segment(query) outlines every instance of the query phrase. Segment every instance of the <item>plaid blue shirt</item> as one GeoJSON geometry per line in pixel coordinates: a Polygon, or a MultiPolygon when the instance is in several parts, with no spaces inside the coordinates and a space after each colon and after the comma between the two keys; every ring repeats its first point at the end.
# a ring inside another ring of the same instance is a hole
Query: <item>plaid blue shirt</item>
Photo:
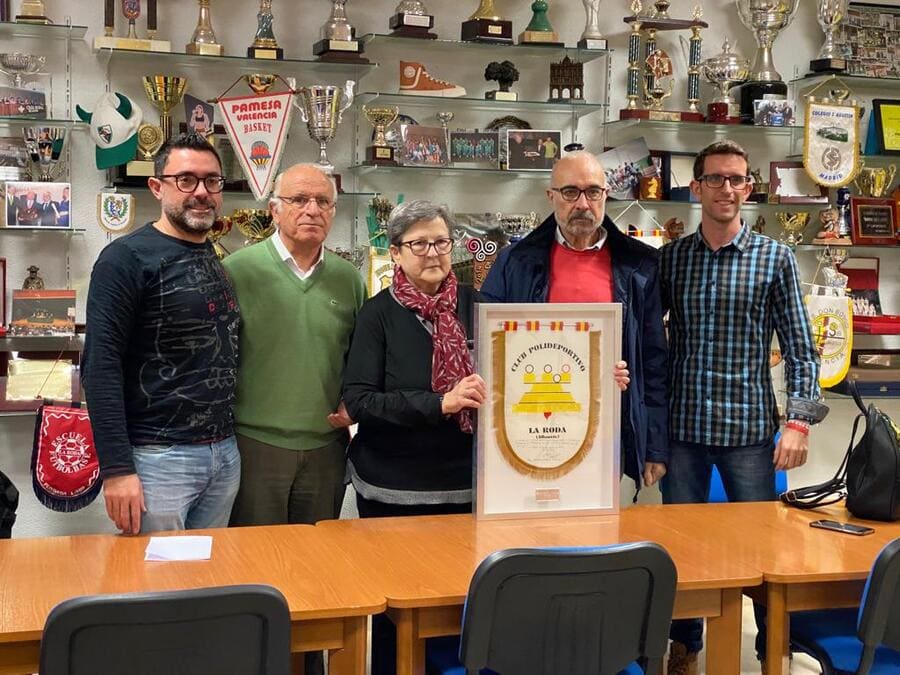
{"type": "Polygon", "coordinates": [[[777,332],[784,360],[789,415],[818,421],[815,415],[791,414],[793,409],[816,410],[820,391],[818,383],[819,359],[803,302],[796,261],[789,247],[751,231],[745,221],[732,242],[713,253],[698,231],[661,249],[661,288],[663,308],[669,310],[670,437],[677,440],[715,446],[746,446],[773,436],[779,423],[769,364],[773,332],[777,332]]]}

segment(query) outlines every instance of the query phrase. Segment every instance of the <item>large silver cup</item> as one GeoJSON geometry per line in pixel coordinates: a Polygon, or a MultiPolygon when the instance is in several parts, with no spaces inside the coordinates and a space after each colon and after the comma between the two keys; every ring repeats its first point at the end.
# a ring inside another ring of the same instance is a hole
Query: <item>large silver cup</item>
{"type": "Polygon", "coordinates": [[[817,9],[817,18],[820,26],[825,34],[825,41],[818,54],[818,59],[842,59],[844,55],[835,48],[835,35],[840,23],[846,17],[849,0],[818,0],[817,9]]]}
{"type": "MultiPolygon", "coordinates": [[[[23,128],[23,133],[26,150],[31,161],[39,170],[37,181],[48,182],[54,180],[55,169],[60,160],[65,141],[66,129],[59,127],[50,127],[31,126],[23,128]]],[[[31,176],[34,180],[34,172],[31,176]]]]}
{"type": "Polygon", "coordinates": [[[46,60],[44,56],[41,56],[19,52],[0,53],[0,71],[12,77],[14,87],[19,88],[22,86],[22,77],[39,73],[44,65],[46,60]]]}
{"type": "Polygon", "coordinates": [[[735,4],[742,23],[755,34],[758,47],[756,55],[750,69],[749,80],[756,82],[780,82],[783,78],[774,66],[772,56],[772,47],[780,31],[790,24],[800,4],[800,0],[736,0],[735,4]]]}
{"type": "Polygon", "coordinates": [[[335,86],[315,85],[300,88],[294,99],[294,104],[300,112],[302,120],[306,123],[310,137],[320,145],[319,167],[332,174],[335,168],[328,160],[326,152],[327,143],[332,140],[341,121],[343,112],[350,107],[354,98],[355,81],[347,80],[343,89],[335,86]]]}

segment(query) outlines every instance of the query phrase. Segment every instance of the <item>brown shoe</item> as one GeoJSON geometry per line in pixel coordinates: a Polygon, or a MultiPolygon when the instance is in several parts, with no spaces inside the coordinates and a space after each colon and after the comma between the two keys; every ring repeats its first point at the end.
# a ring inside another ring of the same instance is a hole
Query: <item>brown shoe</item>
{"type": "Polygon", "coordinates": [[[698,662],[698,652],[689,652],[684,644],[672,641],[668,658],[667,671],[667,675],[698,675],[699,671],[698,662]]]}

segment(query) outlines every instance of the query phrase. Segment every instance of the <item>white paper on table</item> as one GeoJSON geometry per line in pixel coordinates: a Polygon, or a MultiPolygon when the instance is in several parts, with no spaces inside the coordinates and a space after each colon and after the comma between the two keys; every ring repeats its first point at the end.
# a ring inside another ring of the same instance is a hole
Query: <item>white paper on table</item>
{"type": "Polygon", "coordinates": [[[211,556],[212,536],[173,536],[171,537],[151,537],[145,552],[145,561],[176,561],[209,560],[211,556]]]}

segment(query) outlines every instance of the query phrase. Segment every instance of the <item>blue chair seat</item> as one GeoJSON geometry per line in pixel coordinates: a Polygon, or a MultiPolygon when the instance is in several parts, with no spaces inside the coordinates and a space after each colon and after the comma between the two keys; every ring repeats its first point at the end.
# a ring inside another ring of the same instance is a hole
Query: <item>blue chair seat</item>
{"type": "MultiPolygon", "coordinates": [[[[863,644],[856,636],[859,610],[853,609],[836,609],[831,610],[796,612],[790,614],[790,622],[792,641],[801,649],[832,669],[838,671],[855,672],[860,662],[863,644]]],[[[869,671],[871,675],[895,675],[900,672],[900,652],[881,646],[876,649],[874,666],[869,671]]]]}
{"type": "MultiPolygon", "coordinates": [[[[466,670],[460,662],[458,657],[460,642],[459,636],[444,636],[446,637],[431,638],[426,641],[426,674],[431,675],[466,675],[466,670]]],[[[624,670],[617,675],[644,675],[644,672],[636,662],[633,662],[624,670]]],[[[481,675],[498,675],[491,669],[481,669],[481,675]]]]}

